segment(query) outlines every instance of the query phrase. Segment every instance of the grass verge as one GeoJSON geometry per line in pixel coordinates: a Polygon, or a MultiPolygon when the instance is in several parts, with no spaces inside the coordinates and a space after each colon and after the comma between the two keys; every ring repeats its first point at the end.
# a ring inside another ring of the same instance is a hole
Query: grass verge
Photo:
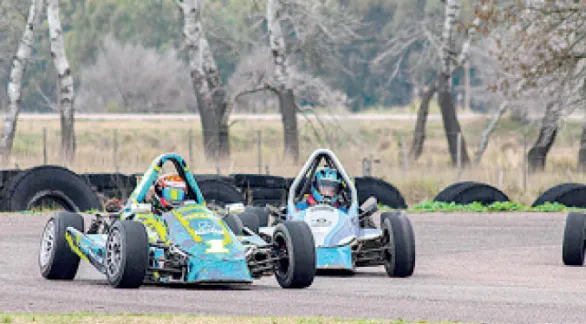
{"type": "Polygon", "coordinates": [[[542,205],[534,207],[524,205],[519,203],[511,202],[496,202],[487,206],[485,206],[478,202],[470,203],[472,204],[462,205],[454,203],[450,203],[433,201],[428,201],[416,205],[409,209],[408,212],[419,213],[446,212],[556,212],[579,211],[584,209],[568,207],[558,203],[550,203],[548,202],[542,205]]]}
{"type": "Polygon", "coordinates": [[[401,320],[361,320],[343,319],[323,317],[239,317],[217,316],[181,315],[164,314],[152,315],[103,315],[79,313],[76,314],[0,314],[0,323],[5,324],[37,323],[56,324],[94,324],[98,323],[102,324],[117,323],[140,324],[157,324],[161,323],[178,324],[218,324],[222,323],[247,324],[332,324],[336,323],[345,324],[406,324],[410,323],[423,324],[439,323],[448,324],[455,322],[435,322],[421,321],[413,322],[401,320]]]}

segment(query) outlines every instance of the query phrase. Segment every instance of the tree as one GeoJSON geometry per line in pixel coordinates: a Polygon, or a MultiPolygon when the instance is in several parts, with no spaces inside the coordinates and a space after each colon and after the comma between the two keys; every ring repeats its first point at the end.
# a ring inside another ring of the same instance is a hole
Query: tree
{"type": "Polygon", "coordinates": [[[20,104],[22,93],[22,85],[24,76],[34,43],[34,32],[39,23],[41,14],[43,7],[43,0],[31,0],[28,16],[24,30],[15,55],[13,60],[8,87],[9,106],[5,115],[2,139],[2,154],[5,164],[8,160],[12,150],[16,128],[17,121],[20,110],[20,104]]]}
{"type": "Polygon", "coordinates": [[[281,20],[284,13],[284,7],[280,0],[268,0],[267,9],[267,26],[269,33],[269,41],[272,58],[275,70],[275,78],[276,84],[275,91],[279,99],[279,108],[282,118],[284,137],[284,153],[285,159],[289,159],[297,161],[299,157],[299,147],[297,117],[297,109],[295,96],[289,80],[289,71],[286,53],[285,38],[281,28],[281,20]]]}
{"type": "Polygon", "coordinates": [[[205,154],[207,158],[216,160],[229,157],[229,128],[228,121],[230,110],[227,100],[227,94],[221,78],[214,58],[202,26],[202,4],[201,0],[177,0],[177,4],[181,11],[184,23],[183,30],[183,46],[187,53],[191,78],[199,109],[203,132],[205,154]]]}
{"type": "Polygon", "coordinates": [[[297,161],[299,157],[299,145],[297,119],[298,105],[292,85],[289,59],[292,53],[299,52],[301,56],[310,54],[320,62],[327,62],[327,66],[336,66],[340,56],[337,51],[340,44],[349,41],[358,37],[354,31],[357,25],[357,20],[342,9],[333,1],[324,1],[316,4],[313,0],[296,0],[292,1],[276,0],[267,0],[266,16],[269,39],[269,45],[275,70],[275,86],[273,90],[279,99],[279,108],[282,118],[284,137],[284,155],[286,159],[297,161]],[[289,26],[295,39],[291,41],[293,49],[288,52],[286,34],[284,26],[289,26]]]}
{"type": "Polygon", "coordinates": [[[177,53],[173,48],[161,53],[153,48],[147,48],[138,44],[122,43],[111,36],[105,40],[94,65],[87,65],[82,69],[80,79],[81,84],[77,102],[80,109],[93,112],[122,112],[145,113],[180,112],[197,112],[196,100],[185,64],[178,58],[177,53]]]}
{"type": "MultiPolygon", "coordinates": [[[[586,41],[584,37],[586,33],[586,14],[583,5],[574,1],[563,0],[559,1],[527,1],[527,3],[518,2],[501,6],[499,10],[492,10],[484,19],[496,22],[496,26],[502,31],[497,40],[498,48],[496,54],[505,73],[496,85],[500,91],[526,95],[530,92],[535,97],[543,98],[546,107],[538,138],[528,154],[529,170],[534,171],[544,170],[547,155],[555,140],[560,118],[574,109],[584,105],[585,96],[586,62],[586,41]],[[523,87],[516,87],[521,82],[523,87]]],[[[586,165],[581,157],[586,155],[579,151],[579,165],[586,165]]],[[[586,146],[581,144],[581,149],[586,146]]]]}
{"type": "MultiPolygon", "coordinates": [[[[448,143],[451,158],[453,164],[457,164],[458,154],[459,153],[463,165],[467,165],[469,161],[466,144],[459,122],[457,118],[456,107],[453,100],[452,84],[451,80],[452,72],[452,60],[454,60],[455,44],[456,20],[460,10],[458,0],[445,0],[445,19],[442,37],[442,49],[441,53],[442,67],[441,71],[438,77],[438,100],[442,116],[445,133],[448,143]],[[460,152],[457,151],[460,147],[460,152]]],[[[469,43],[465,43],[462,50],[462,54],[465,58],[470,45],[469,43]]]]}
{"type": "Polygon", "coordinates": [[[58,80],[58,109],[60,114],[61,126],[61,148],[62,158],[67,162],[73,162],[75,151],[74,110],[74,100],[75,96],[73,79],[69,62],[66,55],[65,46],[63,38],[63,32],[59,15],[59,0],[47,0],[47,18],[49,26],[49,30],[51,46],[51,54],[57,74],[58,80]]]}

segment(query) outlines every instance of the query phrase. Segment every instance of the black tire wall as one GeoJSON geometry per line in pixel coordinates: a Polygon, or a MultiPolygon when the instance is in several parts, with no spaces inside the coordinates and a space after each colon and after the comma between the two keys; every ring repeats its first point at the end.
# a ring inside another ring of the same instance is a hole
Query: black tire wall
{"type": "Polygon", "coordinates": [[[547,202],[554,203],[556,202],[564,205],[568,207],[573,207],[586,208],[586,185],[577,183],[565,183],[552,187],[539,196],[532,205],[533,208],[544,204],[547,202]]]}
{"type": "Polygon", "coordinates": [[[103,208],[97,196],[90,186],[81,177],[69,170],[58,166],[40,166],[21,172],[17,175],[12,177],[3,187],[1,194],[2,200],[2,209],[5,211],[21,211],[30,209],[35,202],[44,197],[49,197],[59,202],[65,210],[72,212],[80,212],[103,208]]]}
{"type": "Polygon", "coordinates": [[[373,177],[358,177],[354,179],[358,196],[359,204],[361,204],[370,197],[373,196],[377,198],[378,203],[395,209],[406,209],[407,205],[404,198],[398,189],[389,183],[385,182],[384,180],[373,177]]]}
{"type": "Polygon", "coordinates": [[[498,189],[490,185],[476,182],[458,182],[443,189],[434,199],[434,201],[460,204],[465,205],[475,202],[479,202],[484,205],[489,205],[495,202],[505,202],[510,201],[507,195],[498,189]]]}

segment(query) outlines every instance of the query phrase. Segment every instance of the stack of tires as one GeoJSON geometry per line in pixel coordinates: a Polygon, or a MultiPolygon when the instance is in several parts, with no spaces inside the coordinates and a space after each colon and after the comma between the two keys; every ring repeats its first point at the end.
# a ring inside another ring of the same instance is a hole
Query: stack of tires
{"type": "Polygon", "coordinates": [[[107,198],[114,198],[124,200],[131,195],[137,184],[137,179],[136,175],[127,175],[119,173],[92,173],[83,175],[94,190],[102,194],[107,198]]]}
{"type": "Polygon", "coordinates": [[[567,207],[586,208],[586,185],[578,183],[564,183],[553,187],[547,190],[536,199],[532,205],[532,207],[540,206],[546,203],[558,203],[567,207]]]}
{"type": "Polygon", "coordinates": [[[215,175],[194,175],[198,186],[205,200],[208,205],[223,206],[227,204],[240,203],[245,203],[242,194],[236,186],[233,178],[227,176],[215,175]]]}
{"type": "Polygon", "coordinates": [[[461,205],[465,205],[478,202],[485,206],[491,205],[496,202],[506,202],[510,201],[509,197],[497,188],[487,184],[469,181],[464,181],[453,184],[443,189],[434,199],[433,201],[451,203],[455,203],[461,205]]]}
{"type": "Polygon", "coordinates": [[[286,203],[287,189],[287,184],[285,178],[276,176],[249,174],[232,174],[235,184],[239,189],[243,196],[245,204],[253,206],[262,207],[267,205],[276,206],[282,206],[286,203]]]}
{"type": "Polygon", "coordinates": [[[101,209],[102,206],[96,194],[84,178],[63,167],[46,165],[20,171],[15,170],[7,171],[2,171],[2,189],[0,193],[1,200],[1,210],[6,211],[19,211],[41,209],[61,209],[69,211],[83,212],[95,209],[101,209]]]}

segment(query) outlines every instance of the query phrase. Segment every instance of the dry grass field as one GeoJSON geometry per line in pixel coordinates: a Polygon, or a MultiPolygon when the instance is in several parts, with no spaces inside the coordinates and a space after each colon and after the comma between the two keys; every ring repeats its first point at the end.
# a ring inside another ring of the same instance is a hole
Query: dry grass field
{"type": "MultiPolygon", "coordinates": [[[[539,123],[526,126],[505,117],[498,128],[481,163],[465,170],[460,174],[451,166],[441,120],[429,120],[427,130],[427,139],[422,157],[416,162],[408,161],[405,170],[402,164],[401,136],[408,149],[413,135],[414,120],[380,121],[328,121],[319,132],[320,140],[309,123],[300,118],[302,161],[316,148],[327,147],[334,150],[351,175],[361,176],[363,158],[373,158],[372,175],[383,178],[397,186],[404,195],[410,205],[433,198],[442,188],[459,180],[471,180],[489,183],[503,190],[514,201],[529,204],[542,192],[551,186],[564,182],[586,182],[586,176],[575,171],[581,128],[580,122],[568,122],[563,125],[548,159],[546,172],[528,176],[524,187],[523,174],[523,145],[525,132],[527,149],[534,143],[539,123]]],[[[239,120],[231,126],[231,160],[218,163],[206,162],[203,156],[200,124],[196,121],[98,121],[80,120],[76,122],[77,152],[74,163],[66,163],[59,157],[60,129],[59,120],[21,120],[18,125],[13,160],[5,168],[26,168],[43,164],[43,128],[47,135],[47,159],[49,164],[65,165],[78,172],[116,172],[114,134],[116,129],[118,170],[124,173],[143,172],[156,155],[165,152],[177,152],[190,160],[194,173],[258,173],[257,130],[262,132],[262,171],[285,176],[294,176],[304,161],[293,164],[282,161],[282,130],[280,121],[261,121],[239,120]],[[193,135],[192,156],[190,159],[188,135],[191,128],[193,135]]],[[[473,155],[489,117],[462,120],[463,131],[468,147],[469,155],[473,155]]]]}

